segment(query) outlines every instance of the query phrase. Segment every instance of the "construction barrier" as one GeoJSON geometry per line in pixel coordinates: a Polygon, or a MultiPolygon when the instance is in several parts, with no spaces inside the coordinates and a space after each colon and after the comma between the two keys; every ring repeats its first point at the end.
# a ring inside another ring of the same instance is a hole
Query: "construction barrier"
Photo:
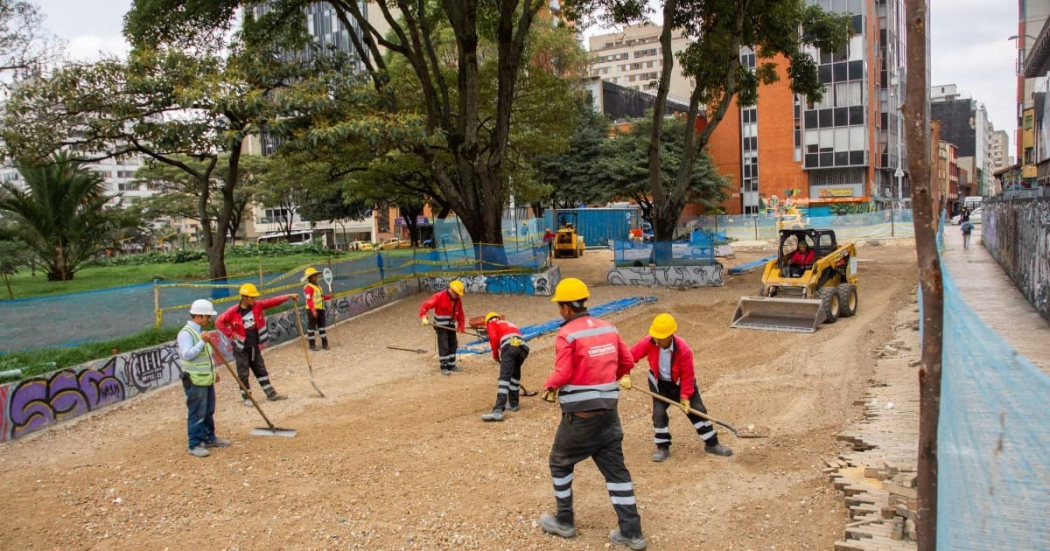
{"type": "Polygon", "coordinates": [[[166,282],[162,281],[72,294],[0,301],[0,353],[45,348],[59,348],[134,335],[149,327],[176,327],[184,323],[189,306],[196,299],[209,298],[220,312],[238,301],[238,288],[245,283],[254,283],[264,295],[302,292],[302,272],[311,265],[319,270],[330,269],[333,276],[330,292],[323,280],[318,283],[337,299],[382,285],[411,278],[438,277],[448,278],[467,275],[504,275],[541,272],[546,265],[547,253],[545,244],[516,241],[505,245],[463,243],[439,249],[398,249],[356,253],[334,260],[319,259],[283,272],[266,272],[264,263],[257,272],[232,276],[223,281],[166,282]]]}
{"type": "MultiPolygon", "coordinates": [[[[1050,541],[1050,438],[1050,410],[1045,406],[1050,392],[1050,378],[1005,343],[962,299],[955,280],[966,275],[951,272],[943,262],[944,332],[940,420],[938,434],[938,492],[937,549],[966,550],[988,549],[991,543],[997,549],[1047,549],[1050,541]]],[[[943,218],[937,240],[943,249],[943,218]]],[[[1046,265],[1048,257],[1045,248],[1039,261],[1046,265]]]]}
{"type": "Polygon", "coordinates": [[[1006,200],[1005,201],[992,199],[984,201],[982,209],[981,236],[983,245],[1002,267],[1026,298],[1044,318],[1050,320],[1050,244],[1050,198],[1006,200]]]}
{"type": "Polygon", "coordinates": [[[702,229],[738,241],[777,241],[779,230],[786,229],[818,228],[835,230],[839,241],[866,239],[905,238],[914,237],[914,231],[911,210],[898,209],[851,214],[824,216],[804,216],[798,221],[765,214],[751,215],[704,215],[683,221],[679,228],[679,234],[686,234],[696,229],[702,229]]]}

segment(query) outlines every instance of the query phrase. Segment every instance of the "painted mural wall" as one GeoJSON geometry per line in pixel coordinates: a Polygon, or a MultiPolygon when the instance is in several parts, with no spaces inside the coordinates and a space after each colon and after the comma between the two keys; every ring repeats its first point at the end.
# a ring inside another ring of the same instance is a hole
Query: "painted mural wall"
{"type": "Polygon", "coordinates": [[[429,293],[433,293],[447,288],[450,281],[454,279],[461,281],[464,285],[466,294],[513,294],[549,296],[553,295],[554,289],[561,279],[560,267],[556,266],[544,272],[533,274],[468,275],[470,276],[421,278],[420,283],[422,290],[429,293]]]}
{"type": "Polygon", "coordinates": [[[981,233],[984,246],[1003,268],[1027,299],[1045,319],[1050,320],[1050,199],[1037,199],[1002,201],[985,201],[983,207],[981,233]]]}
{"type": "Polygon", "coordinates": [[[607,280],[610,285],[617,285],[656,286],[674,288],[690,288],[714,286],[722,286],[724,282],[722,277],[723,267],[720,263],[711,265],[697,266],[671,266],[637,267],[628,266],[614,267],[607,273],[607,280]]]}
{"type": "MultiPolygon", "coordinates": [[[[116,355],[109,358],[53,372],[0,387],[0,442],[16,439],[35,431],[106,407],[179,381],[181,376],[177,348],[173,342],[154,347],[116,355]]],[[[415,278],[334,299],[329,307],[333,324],[418,293],[421,285],[415,278]]],[[[271,337],[270,346],[299,337],[293,310],[267,316],[267,324],[271,337]]],[[[301,322],[306,325],[306,311],[300,307],[301,322]]]]}

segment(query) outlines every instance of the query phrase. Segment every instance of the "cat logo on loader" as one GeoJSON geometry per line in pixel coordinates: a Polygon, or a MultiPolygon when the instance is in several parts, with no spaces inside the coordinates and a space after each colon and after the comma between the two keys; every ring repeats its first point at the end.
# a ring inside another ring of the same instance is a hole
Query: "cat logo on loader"
{"type": "Polygon", "coordinates": [[[760,296],[740,298],[730,327],[781,331],[813,333],[821,323],[834,323],[840,317],[848,317],[855,314],[858,306],[856,249],[852,243],[838,245],[833,230],[799,229],[779,231],[778,257],[768,262],[763,273],[760,296]],[[788,264],[800,240],[804,240],[814,252],[814,260],[811,265],[788,264]]]}

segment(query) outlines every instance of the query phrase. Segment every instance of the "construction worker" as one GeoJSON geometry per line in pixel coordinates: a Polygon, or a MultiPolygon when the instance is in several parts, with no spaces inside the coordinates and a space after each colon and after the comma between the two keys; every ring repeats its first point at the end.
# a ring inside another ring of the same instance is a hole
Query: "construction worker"
{"type": "Polygon", "coordinates": [[[557,285],[552,301],[557,303],[564,322],[556,337],[554,370],[544,384],[546,401],[559,401],[563,415],[550,453],[549,461],[557,507],[555,515],[542,514],[538,522],[545,532],[568,538],[575,537],[572,486],[575,464],[591,457],[605,479],[608,490],[620,527],[611,531],[609,537],[613,543],[637,550],[646,547],[630,474],[625,465],[622,449],[623,433],[617,410],[619,391],[617,380],[628,374],[634,363],[629,350],[613,324],[591,317],[584,305],[590,294],[587,286],[578,278],[566,278],[557,285]]]}
{"type": "Polygon", "coordinates": [[[550,228],[546,228],[543,237],[543,241],[547,247],[547,262],[550,263],[553,258],[553,246],[556,235],[550,228]]]}
{"type": "MultiPolygon", "coordinates": [[[[677,330],[676,320],[670,314],[662,313],[655,317],[649,329],[649,336],[642,339],[630,350],[635,363],[647,357],[650,368],[648,379],[650,391],[677,402],[705,444],[705,452],[721,456],[732,456],[732,450],[720,444],[713,423],[690,412],[690,408],[705,414],[706,410],[696,385],[692,351],[686,342],[675,334],[677,330]]],[[[658,450],[652,457],[653,462],[664,462],[670,455],[671,435],[669,431],[668,404],[654,398],[652,415],[654,430],[654,442],[658,450]]],[[[629,375],[621,379],[621,387],[630,390],[631,382],[629,375]]]]}
{"type": "Polygon", "coordinates": [[[182,372],[181,380],[186,395],[188,444],[190,454],[198,458],[209,457],[210,448],[230,447],[231,441],[216,437],[214,417],[216,401],[214,384],[218,379],[212,357],[214,333],[202,330],[208,324],[216,313],[211,302],[203,299],[193,301],[189,311],[190,319],[178,334],[176,339],[182,372]]]}
{"type": "Polygon", "coordinates": [[[500,364],[499,380],[496,401],[492,411],[480,417],[485,421],[502,421],[505,408],[516,413],[519,409],[519,399],[521,368],[529,353],[529,349],[522,336],[520,329],[512,323],[505,321],[499,312],[490,312],[485,316],[486,332],[489,338],[493,359],[500,364]]]}
{"type": "Polygon", "coordinates": [[[309,314],[307,334],[310,351],[316,351],[315,338],[315,332],[320,335],[321,345],[324,350],[329,350],[326,328],[325,309],[324,301],[332,299],[331,295],[324,295],[321,287],[316,284],[319,273],[314,267],[309,267],[305,270],[303,278],[307,283],[304,287],[303,293],[306,299],[306,306],[309,314]]]}
{"type": "Polygon", "coordinates": [[[461,299],[464,293],[464,284],[458,280],[453,280],[449,284],[447,289],[434,294],[421,304],[419,311],[420,320],[423,326],[431,325],[426,313],[434,309],[434,329],[436,333],[439,359],[439,366],[441,374],[446,376],[453,372],[461,371],[456,362],[458,345],[457,332],[463,332],[465,328],[465,316],[461,299]]]}
{"type": "MultiPolygon", "coordinates": [[[[239,287],[240,302],[227,310],[216,319],[215,325],[233,344],[233,350],[238,376],[245,388],[249,388],[249,369],[254,373],[269,401],[283,400],[288,397],[277,393],[271,384],[261,351],[269,337],[264,311],[275,307],[290,299],[298,302],[298,295],[288,294],[264,300],[257,300],[260,294],[256,286],[250,283],[245,283],[239,287]]],[[[246,406],[251,406],[252,402],[242,388],[241,395],[246,406]]]]}

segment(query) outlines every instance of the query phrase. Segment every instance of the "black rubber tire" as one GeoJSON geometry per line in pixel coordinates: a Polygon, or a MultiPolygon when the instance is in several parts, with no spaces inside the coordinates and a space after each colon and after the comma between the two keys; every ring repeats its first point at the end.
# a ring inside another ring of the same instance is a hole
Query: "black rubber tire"
{"type": "Polygon", "coordinates": [[[839,317],[843,318],[855,315],[859,303],[856,288],[853,284],[844,283],[837,286],[836,290],[839,296],[839,317]]]}
{"type": "Polygon", "coordinates": [[[836,288],[832,287],[825,287],[819,291],[819,296],[821,300],[821,308],[825,313],[825,323],[829,324],[834,323],[838,320],[839,302],[839,296],[836,288]]]}

